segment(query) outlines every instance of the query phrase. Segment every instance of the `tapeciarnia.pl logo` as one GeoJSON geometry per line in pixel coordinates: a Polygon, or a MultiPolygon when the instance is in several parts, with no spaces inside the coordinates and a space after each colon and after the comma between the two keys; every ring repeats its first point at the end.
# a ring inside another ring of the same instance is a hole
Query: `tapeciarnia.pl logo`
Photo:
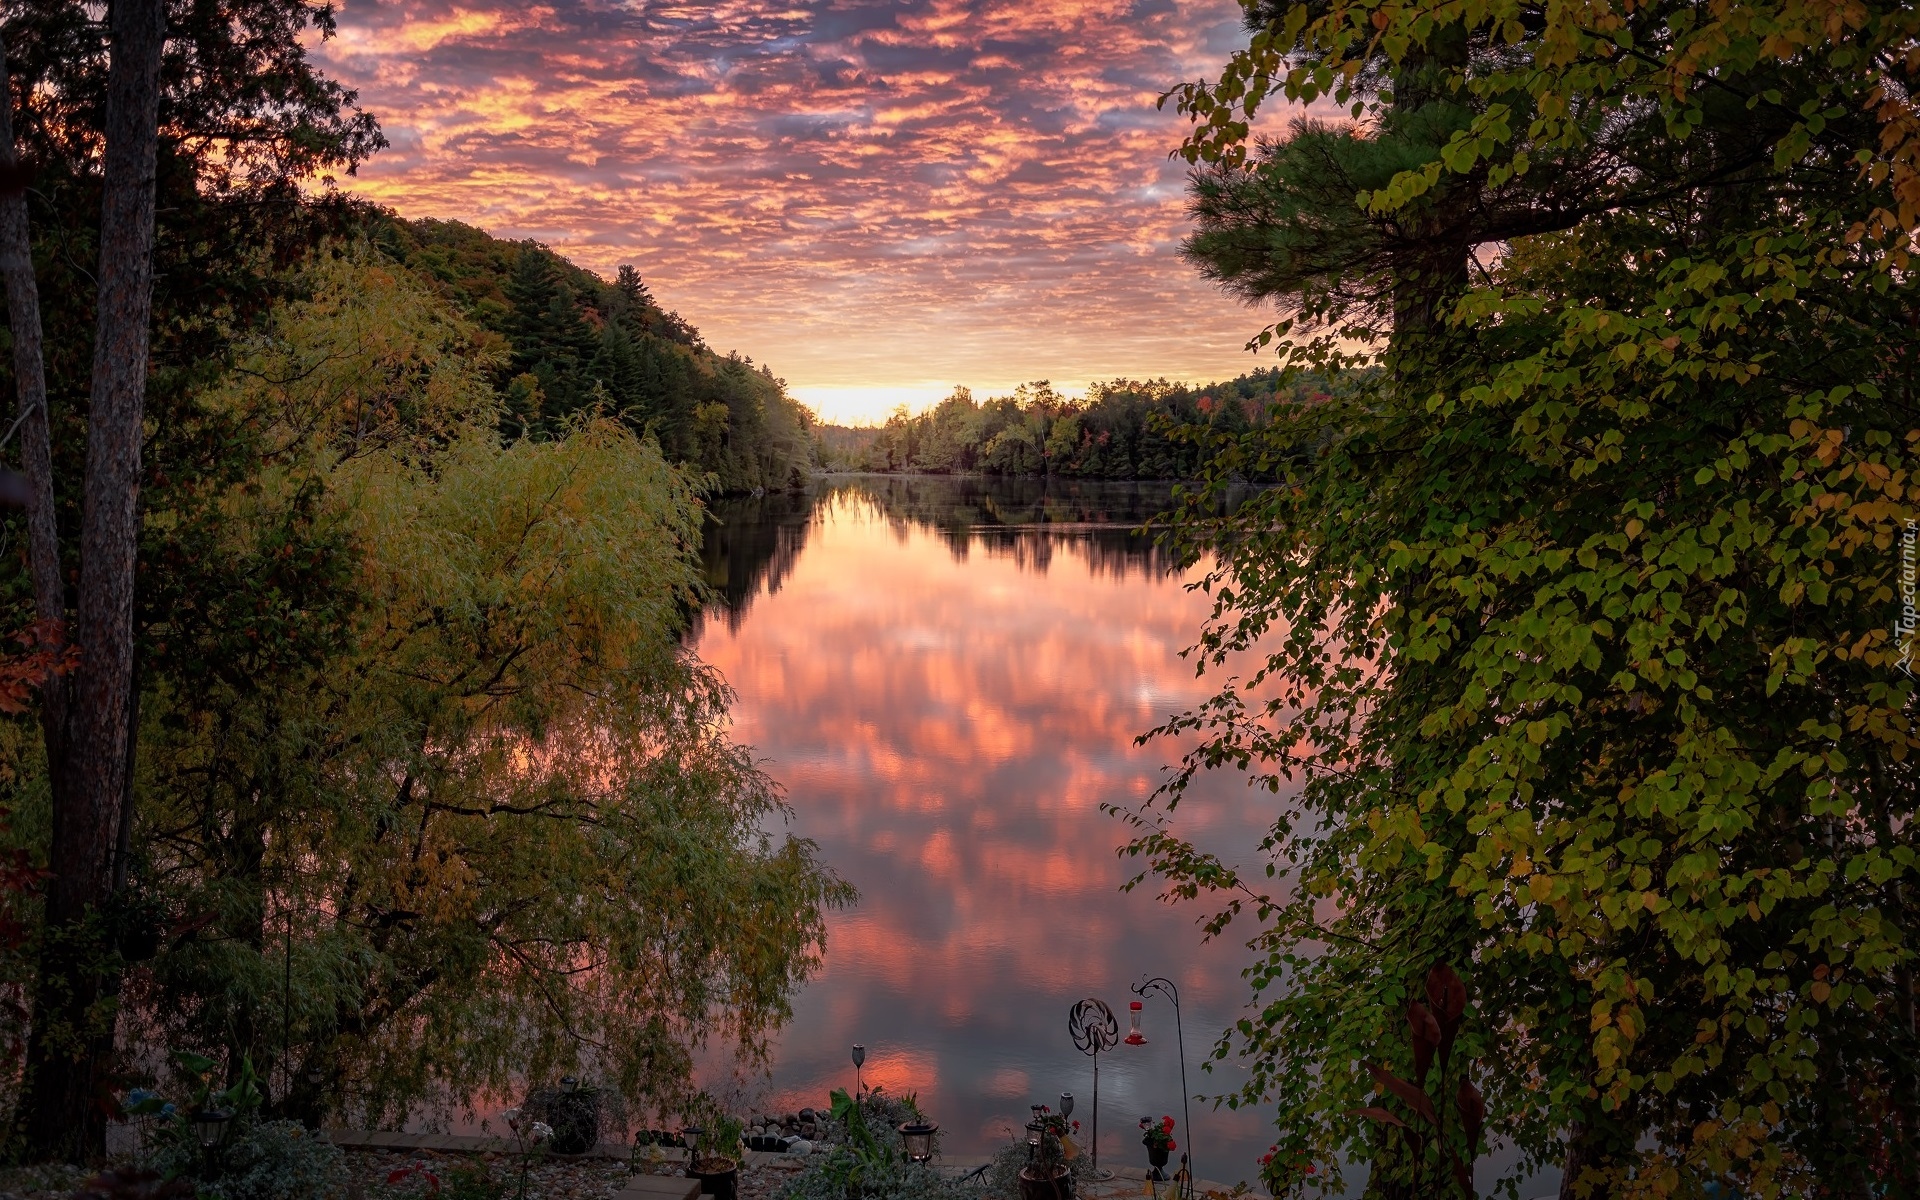
{"type": "Polygon", "coordinates": [[[1916,647],[1915,630],[1920,624],[1920,613],[1916,607],[1916,519],[1907,519],[1903,529],[1900,584],[1901,613],[1893,628],[1893,637],[1898,650],[1898,667],[1910,678],[1914,677],[1913,669],[1916,647]]]}

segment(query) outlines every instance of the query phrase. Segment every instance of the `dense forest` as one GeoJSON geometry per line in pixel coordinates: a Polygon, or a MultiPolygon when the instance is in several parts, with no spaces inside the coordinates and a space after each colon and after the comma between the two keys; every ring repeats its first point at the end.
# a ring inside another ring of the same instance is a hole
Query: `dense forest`
{"type": "Polygon", "coordinates": [[[1194,387],[1161,379],[1094,383],[1084,398],[1066,397],[1044,380],[1018,387],[1012,395],[977,401],[964,386],[921,415],[899,408],[877,429],[820,426],[814,432],[815,456],[824,469],[894,472],[959,473],[1099,479],[1179,479],[1199,476],[1216,441],[1262,427],[1271,406],[1282,399],[1311,403],[1341,388],[1324,377],[1265,369],[1242,375],[1230,381],[1194,387]]]}
{"type": "Polygon", "coordinates": [[[804,481],[809,465],[811,415],[765,367],[739,355],[714,353],[685,319],[659,306],[635,268],[624,264],[610,283],[536,242],[506,241],[456,221],[409,221],[384,213],[371,222],[371,240],[387,255],[434,282],[461,311],[488,334],[481,349],[492,352],[491,381],[503,400],[503,432],[510,436],[549,437],[586,412],[601,412],[656,438],[668,460],[690,467],[713,490],[730,493],[795,486],[804,481]]]}

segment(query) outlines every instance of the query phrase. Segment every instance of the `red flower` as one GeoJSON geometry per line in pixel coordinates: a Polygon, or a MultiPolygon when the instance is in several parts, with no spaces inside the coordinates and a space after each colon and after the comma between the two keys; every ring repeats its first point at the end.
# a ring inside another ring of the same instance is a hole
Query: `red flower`
{"type": "Polygon", "coordinates": [[[1170,1151],[1178,1149],[1177,1142],[1169,1138],[1167,1149],[1170,1151]]]}
{"type": "Polygon", "coordinates": [[[1081,1123],[1075,1119],[1072,1123],[1072,1128],[1074,1132],[1080,1131],[1081,1123]]]}
{"type": "Polygon", "coordinates": [[[1162,1123],[1163,1130],[1170,1133],[1175,1126],[1175,1121],[1170,1115],[1168,1116],[1163,1116],[1162,1123]]]}

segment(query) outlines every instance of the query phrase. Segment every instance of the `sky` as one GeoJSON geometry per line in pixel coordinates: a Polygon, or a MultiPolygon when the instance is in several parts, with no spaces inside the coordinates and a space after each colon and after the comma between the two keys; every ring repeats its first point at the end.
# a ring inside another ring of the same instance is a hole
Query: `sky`
{"type": "Polygon", "coordinates": [[[898,402],[919,409],[961,384],[987,396],[1039,378],[1072,392],[1098,379],[1157,377],[1201,383],[1263,365],[1243,347],[1264,320],[1202,280],[1177,254],[1185,228],[1185,163],[1170,159],[1186,121],[1155,101],[1170,86],[1214,72],[1241,38],[1238,0],[594,0],[529,5],[510,0],[344,0],[337,35],[315,54],[379,119],[392,144],[345,185],[408,216],[464,220],[505,238],[536,238],[603,276],[632,262],[662,303],[690,320],[713,346],[764,361],[827,420],[877,421],[898,402]]]}

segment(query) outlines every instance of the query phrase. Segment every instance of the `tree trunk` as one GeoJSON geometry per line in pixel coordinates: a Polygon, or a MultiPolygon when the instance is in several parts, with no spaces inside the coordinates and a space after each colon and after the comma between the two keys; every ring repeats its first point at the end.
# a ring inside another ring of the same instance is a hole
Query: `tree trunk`
{"type": "Polygon", "coordinates": [[[71,632],[80,660],[69,678],[63,726],[48,743],[54,794],[46,923],[19,1120],[24,1152],[32,1159],[92,1159],[104,1153],[105,1111],[99,1100],[111,1089],[118,962],[104,917],[113,893],[115,851],[130,762],[134,576],[138,529],[137,505],[151,310],[159,74],[166,19],[165,0],[117,0],[111,7],[112,54],[108,87],[95,342],[90,395],[77,613],[71,632]]]}
{"type": "MultiPolygon", "coordinates": [[[[1392,348],[1407,365],[1430,348],[1450,306],[1466,290],[1474,213],[1464,205],[1470,198],[1466,189],[1450,188],[1444,179],[1438,191],[1415,201],[1411,210],[1401,215],[1391,265],[1394,318],[1392,348]]],[[[1450,101],[1449,72],[1465,67],[1470,53],[1466,25],[1455,23],[1436,28],[1425,47],[1411,49],[1393,70],[1394,100],[1389,120],[1414,135],[1421,129],[1425,110],[1450,101]]]]}
{"type": "MultiPolygon", "coordinates": [[[[5,62],[5,42],[0,39],[0,279],[4,282],[12,337],[22,463],[31,496],[28,508],[28,548],[36,618],[41,627],[42,646],[58,645],[66,618],[65,593],[55,514],[43,344],[43,329],[32,253],[25,174],[16,152],[11,119],[11,85],[5,62]]],[[[54,674],[41,687],[43,721],[50,751],[64,723],[65,679],[54,674]]]]}

